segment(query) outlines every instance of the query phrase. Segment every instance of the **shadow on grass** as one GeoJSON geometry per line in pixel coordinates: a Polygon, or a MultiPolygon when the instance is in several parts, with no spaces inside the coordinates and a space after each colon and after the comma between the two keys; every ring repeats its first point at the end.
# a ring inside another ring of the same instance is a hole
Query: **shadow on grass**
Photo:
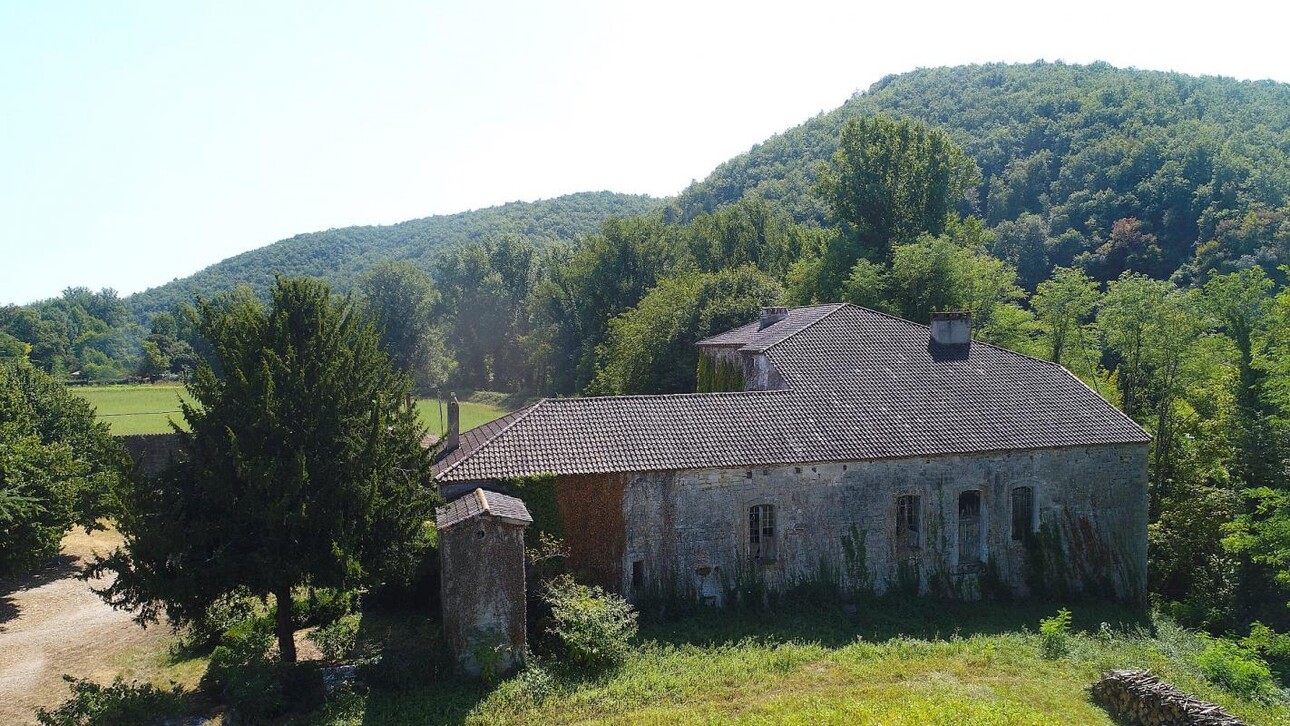
{"type": "Polygon", "coordinates": [[[440,622],[420,609],[388,609],[365,612],[356,638],[356,650],[359,658],[371,662],[362,671],[369,690],[361,705],[361,723],[365,726],[390,726],[406,724],[460,724],[493,689],[476,679],[458,677],[455,673],[440,622]]]}
{"type": "Polygon", "coordinates": [[[708,647],[735,643],[749,638],[769,642],[815,642],[832,649],[852,643],[859,637],[872,642],[881,642],[900,636],[930,640],[1039,630],[1039,620],[1053,616],[1061,606],[1072,610],[1075,630],[1094,632],[1105,622],[1117,629],[1152,629],[1149,614],[1138,608],[1097,601],[1082,601],[1065,604],[1053,602],[957,602],[918,598],[875,598],[852,606],[825,602],[788,602],[767,610],[703,609],[671,622],[645,618],[642,623],[640,639],[676,645],[688,644],[708,647]]]}

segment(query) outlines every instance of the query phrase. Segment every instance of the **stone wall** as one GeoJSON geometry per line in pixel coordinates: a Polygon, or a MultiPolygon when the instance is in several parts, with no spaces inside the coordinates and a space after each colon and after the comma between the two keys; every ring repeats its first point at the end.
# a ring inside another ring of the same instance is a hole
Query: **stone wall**
{"type": "Polygon", "coordinates": [[[174,432],[159,434],[143,434],[127,435],[118,437],[124,445],[134,462],[138,472],[146,476],[154,476],[166,467],[182,450],[182,437],[174,432]]]}
{"type": "Polygon", "coordinates": [[[466,673],[500,675],[521,661],[524,656],[526,640],[526,604],[524,528],[490,516],[482,516],[440,531],[439,545],[443,576],[441,594],[445,636],[454,653],[458,654],[459,665],[466,673]]]}
{"type": "Polygon", "coordinates": [[[632,476],[624,474],[558,476],[555,483],[556,501],[564,531],[564,538],[574,575],[581,581],[614,590],[618,589],[624,577],[623,558],[625,530],[622,505],[624,489],[632,476]]]}
{"type": "Polygon", "coordinates": [[[833,577],[843,589],[885,591],[894,589],[964,598],[980,597],[984,588],[1001,587],[1023,596],[1047,577],[1049,583],[1098,595],[1137,598],[1145,593],[1147,505],[1145,445],[1118,445],[961,456],[928,457],[880,461],[637,474],[629,478],[621,502],[625,533],[616,589],[630,597],[650,588],[669,588],[718,605],[730,584],[752,578],[774,589],[812,578],[833,577]],[[776,548],[773,561],[760,562],[749,559],[749,509],[766,503],[774,507],[776,548]],[[979,491],[980,525],[976,553],[960,552],[959,507],[962,492],[979,491]],[[914,547],[902,547],[896,537],[898,498],[916,495],[920,519],[914,547]],[[1012,489],[1032,487],[1034,506],[1022,538],[1013,539],[1012,489]]]}

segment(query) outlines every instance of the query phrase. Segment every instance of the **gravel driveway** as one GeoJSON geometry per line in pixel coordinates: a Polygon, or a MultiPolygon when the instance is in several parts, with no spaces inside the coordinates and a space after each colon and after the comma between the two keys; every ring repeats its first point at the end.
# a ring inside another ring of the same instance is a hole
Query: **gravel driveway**
{"type": "Polygon", "coordinates": [[[63,539],[63,554],[57,563],[19,584],[0,585],[0,725],[34,723],[34,711],[38,706],[53,707],[64,701],[69,692],[61,677],[63,673],[108,682],[118,673],[132,671],[127,651],[143,652],[141,647],[169,636],[165,627],[149,627],[146,631],[133,623],[128,612],[114,611],[93,594],[89,587],[103,583],[77,581],[73,575],[80,562],[96,551],[107,553],[121,541],[116,531],[85,533],[78,529],[63,539]]]}

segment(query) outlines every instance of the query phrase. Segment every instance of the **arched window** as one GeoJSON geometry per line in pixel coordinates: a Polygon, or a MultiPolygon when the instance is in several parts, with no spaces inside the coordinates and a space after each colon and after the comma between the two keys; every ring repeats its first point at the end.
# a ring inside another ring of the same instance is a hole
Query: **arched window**
{"type": "Polygon", "coordinates": [[[777,554],[775,528],[775,513],[774,506],[770,504],[762,504],[749,507],[749,527],[748,531],[749,553],[751,558],[764,561],[772,561],[776,559],[777,554]]]}

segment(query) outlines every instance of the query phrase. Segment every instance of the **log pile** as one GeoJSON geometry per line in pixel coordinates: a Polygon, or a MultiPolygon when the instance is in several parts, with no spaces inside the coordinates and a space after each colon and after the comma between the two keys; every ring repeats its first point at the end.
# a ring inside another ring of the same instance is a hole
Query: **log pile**
{"type": "Polygon", "coordinates": [[[1161,681],[1146,671],[1121,670],[1108,673],[1088,688],[1094,700],[1120,722],[1134,726],[1243,726],[1242,722],[1227,713],[1219,706],[1201,701],[1161,681]]]}

